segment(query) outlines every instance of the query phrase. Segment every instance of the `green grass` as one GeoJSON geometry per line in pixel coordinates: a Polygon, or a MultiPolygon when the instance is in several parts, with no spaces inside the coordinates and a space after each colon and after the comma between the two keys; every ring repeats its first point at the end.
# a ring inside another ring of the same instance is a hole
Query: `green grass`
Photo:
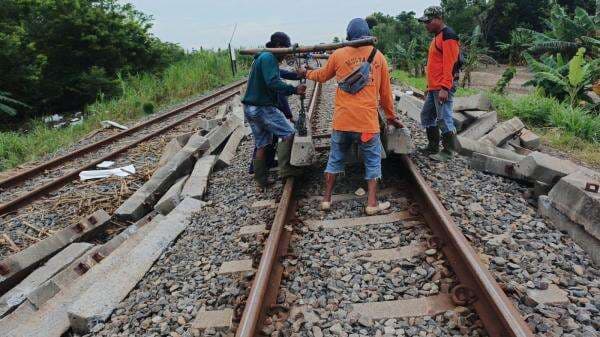
{"type": "MultiPolygon", "coordinates": [[[[404,71],[400,70],[392,71],[392,79],[398,82],[411,87],[416,88],[422,91],[426,90],[427,86],[426,77],[415,77],[404,71]]],[[[481,91],[476,89],[470,88],[465,88],[459,87],[455,95],[458,97],[474,95],[481,91]]]]}
{"type": "Polygon", "coordinates": [[[233,81],[229,60],[227,53],[217,53],[209,51],[193,53],[183,60],[168,67],[161,75],[141,74],[129,77],[121,80],[123,94],[120,98],[108,99],[100,97],[96,102],[85,109],[84,122],[80,125],[59,129],[49,128],[39,120],[30,121],[26,132],[0,132],[0,171],[10,169],[23,163],[38,159],[59,149],[74,143],[92,131],[101,127],[100,120],[111,120],[122,123],[138,119],[148,112],[155,111],[162,107],[179,102],[188,97],[202,93],[233,81]]]}

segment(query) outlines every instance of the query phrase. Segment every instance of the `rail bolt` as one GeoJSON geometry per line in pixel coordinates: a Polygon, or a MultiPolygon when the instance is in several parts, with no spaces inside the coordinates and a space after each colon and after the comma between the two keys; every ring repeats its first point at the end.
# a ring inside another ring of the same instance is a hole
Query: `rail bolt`
{"type": "Polygon", "coordinates": [[[90,268],[91,267],[84,263],[80,263],[75,267],[75,271],[80,275],[82,275],[86,273],[90,268]]]}
{"type": "Polygon", "coordinates": [[[96,252],[92,255],[92,259],[98,263],[102,261],[105,257],[102,253],[98,252],[96,252]]]}
{"type": "Polygon", "coordinates": [[[418,203],[414,203],[410,205],[408,210],[409,214],[413,216],[417,216],[421,214],[421,207],[418,203]]]}
{"type": "Polygon", "coordinates": [[[10,272],[10,268],[7,266],[3,264],[0,264],[0,275],[4,276],[9,274],[10,272]]]}
{"type": "Polygon", "coordinates": [[[466,286],[462,285],[456,285],[451,291],[451,296],[452,300],[456,305],[460,306],[464,306],[469,305],[473,303],[478,299],[474,291],[470,288],[466,286]]]}
{"type": "Polygon", "coordinates": [[[72,227],[73,231],[75,231],[77,233],[81,233],[83,232],[85,228],[83,224],[81,223],[79,223],[77,224],[72,227]]]}
{"type": "Polygon", "coordinates": [[[444,244],[442,240],[438,237],[436,236],[432,236],[428,238],[427,237],[426,243],[428,248],[431,249],[438,249],[442,248],[444,244]]]}
{"type": "Polygon", "coordinates": [[[88,220],[88,223],[92,225],[96,225],[98,222],[98,221],[94,216],[90,216],[87,220],[88,220]]]}
{"type": "Polygon", "coordinates": [[[591,183],[587,183],[585,188],[585,192],[586,191],[594,193],[599,193],[600,187],[600,185],[599,184],[591,183]]]}

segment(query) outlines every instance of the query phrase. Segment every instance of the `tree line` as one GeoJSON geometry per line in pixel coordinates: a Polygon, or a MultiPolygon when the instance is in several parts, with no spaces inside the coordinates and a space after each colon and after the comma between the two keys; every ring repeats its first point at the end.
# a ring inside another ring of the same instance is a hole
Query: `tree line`
{"type": "Polygon", "coordinates": [[[119,78],[130,73],[147,72],[160,72],[168,65],[186,56],[184,50],[176,44],[161,41],[150,33],[151,17],[137,10],[131,4],[121,4],[115,0],[3,0],[0,9],[0,84],[0,119],[13,121],[49,113],[77,110],[94,101],[101,94],[108,97],[118,95],[121,91],[119,78]]]}

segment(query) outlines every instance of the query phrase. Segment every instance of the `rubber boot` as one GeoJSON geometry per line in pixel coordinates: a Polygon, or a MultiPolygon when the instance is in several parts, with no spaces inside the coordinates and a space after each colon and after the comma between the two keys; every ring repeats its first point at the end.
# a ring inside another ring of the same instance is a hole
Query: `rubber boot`
{"type": "Polygon", "coordinates": [[[439,153],[428,156],[432,159],[437,161],[444,162],[449,160],[453,158],[453,152],[455,148],[456,136],[455,132],[452,131],[442,134],[442,141],[443,149],[439,153]]]}
{"type": "Polygon", "coordinates": [[[436,154],[439,152],[440,132],[438,126],[433,126],[435,127],[430,127],[426,128],[426,132],[428,141],[428,146],[420,149],[420,152],[422,152],[426,154],[436,154]]]}
{"type": "Polygon", "coordinates": [[[298,167],[295,167],[290,164],[291,154],[293,142],[291,141],[282,141],[278,143],[277,151],[277,155],[279,171],[280,178],[295,177],[302,175],[302,169],[298,167]]]}
{"type": "Polygon", "coordinates": [[[254,178],[260,188],[265,188],[269,186],[272,182],[269,181],[268,176],[268,169],[266,160],[255,159],[253,160],[254,172],[254,178]]]}

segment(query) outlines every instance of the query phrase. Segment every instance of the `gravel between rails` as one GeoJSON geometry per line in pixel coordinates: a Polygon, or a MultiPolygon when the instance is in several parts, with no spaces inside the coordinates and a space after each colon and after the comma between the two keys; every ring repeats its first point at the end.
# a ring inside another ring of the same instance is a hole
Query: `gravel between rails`
{"type": "MultiPolygon", "coordinates": [[[[25,207],[0,217],[0,232],[5,233],[22,249],[44,238],[55,231],[76,223],[83,217],[101,208],[110,214],[124,201],[148,180],[155,170],[165,145],[175,136],[194,131],[189,123],[183,123],[170,131],[148,140],[112,159],[115,163],[114,168],[134,164],[137,174],[122,178],[113,177],[104,179],[85,181],[74,180],[49,194],[34,201],[25,207]]],[[[0,259],[14,253],[8,244],[2,244],[0,248],[0,259]]],[[[104,149],[84,157],[92,159],[107,153],[108,149],[104,149]]],[[[213,108],[199,116],[211,116],[216,114],[217,108],[213,108]]],[[[110,230],[109,233],[117,231],[123,226],[128,224],[115,223],[115,228],[110,230]]],[[[120,141],[110,146],[111,150],[119,144],[123,145],[120,141]]],[[[74,162],[82,163],[82,159],[78,159],[74,162]]]]}
{"type": "MultiPolygon", "coordinates": [[[[490,175],[470,169],[466,158],[458,157],[447,163],[437,163],[416,152],[412,158],[438,195],[450,214],[492,272],[498,282],[506,288],[509,295],[537,336],[598,337],[600,326],[600,271],[582,249],[567,235],[553,228],[536,215],[536,211],[523,196],[527,188],[509,179],[490,175]],[[525,289],[546,289],[549,284],[556,284],[568,293],[569,303],[560,305],[529,305],[523,293],[525,289]]],[[[426,144],[423,131],[414,121],[404,118],[418,147],[426,144]]]]}

